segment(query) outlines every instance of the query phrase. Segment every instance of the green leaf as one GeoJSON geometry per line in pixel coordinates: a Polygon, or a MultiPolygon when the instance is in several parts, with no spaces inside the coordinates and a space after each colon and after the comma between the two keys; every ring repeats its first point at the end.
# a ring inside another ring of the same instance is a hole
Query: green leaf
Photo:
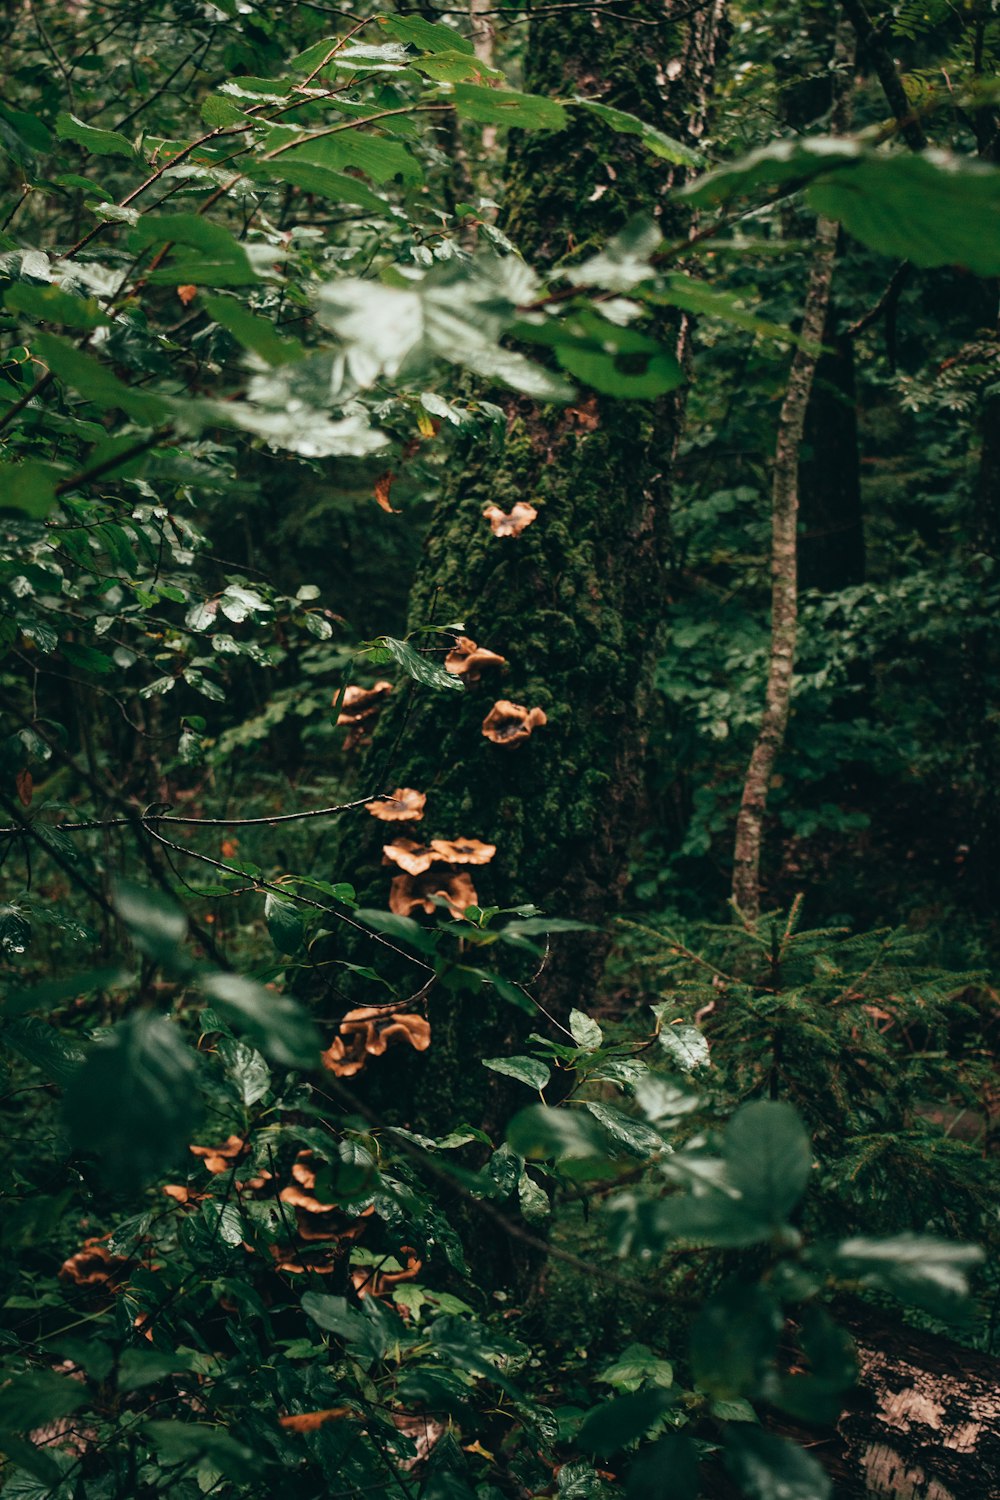
{"type": "Polygon", "coordinates": [[[135,1391],[174,1374],[188,1372],[191,1367],[190,1358],[159,1349],[130,1348],[123,1351],[118,1365],[118,1390],[124,1393],[135,1391]]]}
{"type": "Polygon", "coordinates": [[[115,910],[128,929],[137,948],[156,962],[174,971],[191,967],[182,950],[188,927],[187,917],[175,903],[159,892],[124,881],[115,887],[112,899],[115,910]]]}
{"type": "Polygon", "coordinates": [[[703,162],[703,158],[682,143],[629,113],[615,109],[597,101],[577,98],[572,101],[572,107],[582,109],[603,122],[616,132],[640,137],[642,143],[652,154],[675,165],[699,168],[703,162]]]}
{"type": "Polygon", "coordinates": [[[10,989],[3,1001],[3,1016],[9,1017],[40,1009],[50,1010],[68,1000],[74,1000],[102,989],[119,988],[128,982],[128,972],[118,963],[99,967],[62,979],[45,981],[28,989],[10,989]]]}
{"type": "Polygon", "coordinates": [[[629,1471],[626,1486],[626,1500],[697,1500],[700,1493],[698,1450],[693,1439],[682,1433],[669,1433],[641,1453],[629,1471]]]}
{"type": "Polygon", "coordinates": [[[276,949],[283,954],[294,955],[301,949],[305,927],[305,923],[300,909],[292,899],[268,892],[265,897],[264,914],[269,933],[276,949]]]}
{"type": "Polygon", "coordinates": [[[569,1018],[569,1029],[574,1039],[581,1048],[592,1052],[600,1048],[603,1042],[603,1033],[597,1022],[587,1014],[577,1009],[572,1009],[569,1018]]]}
{"type": "Polygon", "coordinates": [[[829,1500],[832,1490],[830,1479],[816,1460],[795,1443],[745,1423],[736,1423],[726,1430],[724,1458],[726,1466],[746,1500],[829,1500]]]}
{"type": "Polygon", "coordinates": [[[656,222],[648,214],[638,214],[633,217],[620,232],[609,240],[602,251],[581,264],[565,269],[564,276],[575,285],[594,285],[618,292],[626,292],[656,274],[649,258],[662,244],[662,232],[656,222]]]}
{"type": "Polygon", "coordinates": [[[58,1084],[65,1084],[73,1077],[86,1056],[86,1051],[77,1038],[60,1033],[56,1028],[36,1017],[18,1021],[5,1023],[0,1031],[0,1038],[5,1046],[16,1052],[58,1084]]]}
{"type": "Polygon", "coordinates": [[[596,1102],[587,1102],[584,1106],[606,1131],[614,1143],[631,1155],[644,1160],[664,1149],[664,1143],[658,1132],[643,1122],[612,1106],[596,1102]]]}
{"type": "Polygon", "coordinates": [[[178,213],[174,214],[145,214],[129,235],[127,243],[134,254],[154,246],[171,246],[171,264],[145,273],[150,283],[172,285],[179,282],[201,285],[247,285],[258,279],[251,265],[244,247],[221,225],[195,214],[178,213]]]}
{"type": "Polygon", "coordinates": [[[185,1043],[177,1026],[148,1010],[115,1025],[92,1049],[69,1083],[64,1100],[66,1120],[75,1149],[97,1154],[102,1172],[110,1182],[134,1186],[149,1180],[188,1142],[194,1121],[196,1102],[195,1079],[197,1071],[194,1054],[185,1043]]]}
{"type": "Polygon", "coordinates": [[[820,179],[808,190],[808,200],[814,211],[839,220],[848,232],[873,250],[926,267],[954,264],[984,278],[1000,275],[1000,170],[934,150],[920,154],[872,155],[850,169],[820,179]]]}
{"type": "Polygon", "coordinates": [[[658,1034],[659,1043],[674,1065],[686,1074],[711,1065],[711,1060],[707,1041],[697,1027],[687,1023],[676,1025],[663,1025],[658,1034]]]}
{"type": "Polygon", "coordinates": [[[69,113],[59,113],[56,122],[56,134],[58,138],[73,141],[82,146],[90,154],[104,156],[117,155],[134,156],[134,149],[126,137],[116,131],[103,129],[91,126],[69,113]]]}
{"type": "Polygon", "coordinates": [[[481,1064],[492,1071],[515,1079],[539,1091],[544,1090],[550,1079],[550,1069],[538,1059],[526,1056],[483,1059],[481,1064]]]}
{"type": "Polygon", "coordinates": [[[577,1446],[585,1452],[607,1458],[643,1436],[677,1397],[661,1387],[615,1398],[592,1410],[587,1416],[576,1438],[577,1446]]]}
{"type": "Polygon", "coordinates": [[[780,1308],[772,1295],[762,1286],[730,1281],[703,1306],[692,1324],[690,1350],[692,1374],[697,1385],[717,1399],[756,1398],[770,1394],[777,1343],[783,1324],[780,1308]]]}
{"type": "Polygon", "coordinates": [[[398,41],[409,44],[421,52],[431,54],[454,51],[474,56],[474,45],[458,31],[442,23],[429,21],[416,13],[403,16],[385,16],[378,19],[379,26],[398,41]]]}
{"type": "Polygon", "coordinates": [[[945,1241],[930,1235],[903,1233],[879,1239],[858,1236],[839,1242],[833,1257],[834,1268],[841,1274],[859,1279],[863,1285],[888,1291],[902,1301],[922,1308],[947,1320],[960,1312],[969,1292],[968,1271],[984,1259],[980,1247],[945,1241]]]}
{"type": "Polygon", "coordinates": [[[346,1342],[353,1343],[364,1341],[367,1336],[365,1321],[360,1313],[349,1307],[344,1297],[310,1292],[302,1296],[301,1303],[303,1310],[309,1318],[325,1331],[333,1333],[346,1342]]]}
{"type": "Polygon", "coordinates": [[[626,1393],[636,1392],[648,1379],[660,1387],[669,1388],[674,1382],[672,1365],[653,1353],[646,1344],[634,1343],[629,1345],[613,1363],[604,1369],[596,1379],[626,1393]]]}
{"type": "Polygon", "coordinates": [[[724,1152],[729,1183],[740,1192],[742,1205],[750,1214],[778,1228],[802,1196],[811,1173],[812,1155],[809,1138],[795,1108],[784,1101],[756,1101],[741,1107],[728,1124],[724,1139],[724,1152]]]}
{"type": "Polygon", "coordinates": [[[421,655],[406,642],[386,636],[382,636],[360,648],[362,652],[373,647],[383,650],[417,682],[434,689],[464,691],[464,684],[460,678],[446,671],[443,667],[421,655]]]}
{"type": "Polygon", "coordinates": [[[281,337],[271,322],[252,313],[235,298],[209,295],[202,299],[208,315],[231,333],[243,347],[257,354],[273,367],[303,357],[303,347],[297,339],[281,337]]]}
{"type": "Polygon", "coordinates": [[[32,1369],[10,1378],[0,1388],[0,1429],[12,1433],[30,1432],[74,1412],[87,1403],[89,1398],[86,1389],[80,1382],[45,1369],[32,1369]]]}
{"type": "Polygon", "coordinates": [[[204,1459],[217,1471],[233,1480],[257,1484],[260,1477],[259,1459],[252,1449],[239,1442],[221,1428],[195,1422],[161,1420],[142,1423],[141,1431],[149,1437],[167,1465],[185,1465],[204,1459]]]}
{"type": "Polygon", "coordinates": [[[66,472],[49,461],[28,459],[16,464],[0,464],[0,507],[19,510],[36,519],[44,519],[56,503],[55,488],[66,472]]]}
{"type": "Polygon", "coordinates": [[[384,217],[394,212],[390,204],[360,179],[318,164],[299,159],[297,153],[287,153],[275,159],[256,163],[248,169],[248,174],[255,178],[282,181],[301,188],[307,193],[369,209],[373,214],[384,217]]]}
{"type": "Polygon", "coordinates": [[[518,1197],[521,1214],[529,1224],[537,1224],[545,1221],[551,1212],[551,1206],[545,1191],[522,1169],[517,1182],[518,1197]]]}
{"type": "MultiPolygon", "coordinates": [[[[360,171],[376,183],[386,183],[397,177],[409,185],[419,185],[423,177],[421,166],[404,143],[374,132],[360,130],[366,121],[362,118],[356,122],[356,128],[345,129],[305,141],[281,152],[268,163],[268,170],[282,173],[301,164],[312,165],[336,172],[360,171]]],[[[296,132],[289,139],[301,140],[301,132],[296,132]]]]}
{"type": "Polygon", "coordinates": [[[271,1074],[265,1060],[257,1050],[238,1040],[222,1037],[216,1044],[216,1050],[224,1063],[227,1077],[235,1087],[242,1106],[249,1109],[267,1094],[271,1085],[271,1074]]]}
{"type": "Polygon", "coordinates": [[[586,1159],[607,1157],[608,1140],[590,1115],[564,1108],[553,1108],[539,1104],[527,1108],[514,1117],[507,1129],[507,1142],[517,1154],[529,1160],[558,1159],[586,1159]]]}
{"type": "Polygon", "coordinates": [[[566,111],[562,105],[551,99],[538,95],[492,88],[473,84],[455,83],[450,96],[460,117],[481,123],[502,125],[506,124],[528,130],[540,129],[557,131],[565,128],[567,121],[566,111]]]}
{"type": "Polygon", "coordinates": [[[112,320],[100,307],[95,298],[74,295],[56,286],[36,286],[20,281],[4,293],[4,304],[10,311],[24,313],[41,320],[81,329],[92,329],[99,326],[110,326],[112,320]]]}
{"type": "Polygon", "coordinates": [[[141,425],[155,426],[169,416],[170,406],[166,400],[149,393],[133,390],[118,379],[108,367],[55,335],[37,333],[32,340],[33,350],[57,377],[99,408],[118,407],[141,425]]]}
{"type": "Polygon", "coordinates": [[[315,1025],[303,1007],[289,996],[277,993],[246,977],[232,973],[217,972],[204,974],[199,980],[200,987],[226,1019],[249,1036],[254,1045],[279,1066],[313,1068],[318,1066],[322,1043],[315,1025]]]}

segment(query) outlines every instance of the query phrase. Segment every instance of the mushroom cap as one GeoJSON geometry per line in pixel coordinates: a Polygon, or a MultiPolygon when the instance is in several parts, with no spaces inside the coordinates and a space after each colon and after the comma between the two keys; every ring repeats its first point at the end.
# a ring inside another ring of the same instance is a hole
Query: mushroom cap
{"type": "Polygon", "coordinates": [[[353,725],[375,714],[380,708],[385,697],[393,691],[393,684],[387,680],[379,680],[370,689],[353,683],[345,689],[340,712],[336,721],[338,725],[353,725]]]}
{"type": "Polygon", "coordinates": [[[501,667],[506,665],[506,658],[485,648],[480,648],[475,641],[465,635],[458,635],[455,646],[444,659],[444,669],[453,675],[465,675],[471,683],[478,680],[483,670],[488,667],[501,667]]]}
{"type": "Polygon", "coordinates": [[[432,863],[442,858],[434,849],[432,845],[424,845],[409,839],[399,838],[388,844],[383,845],[383,854],[386,862],[394,863],[410,875],[417,876],[428,870],[432,863]]]}
{"type": "Polygon", "coordinates": [[[412,788],[396,788],[390,798],[372,801],[367,804],[367,811],[373,816],[384,821],[417,821],[423,819],[426,800],[426,794],[412,788]]]}
{"type": "Polygon", "coordinates": [[[236,1134],[231,1134],[221,1145],[213,1146],[189,1145],[191,1154],[204,1159],[205,1166],[210,1173],[217,1174],[228,1169],[248,1151],[249,1147],[244,1138],[236,1134]]]}
{"type": "Polygon", "coordinates": [[[438,859],[450,864],[471,864],[480,865],[490,863],[496,852],[496,845],[484,842],[477,839],[464,839],[460,838],[455,840],[431,839],[431,847],[435,852],[438,859]]]}
{"type": "Polygon", "coordinates": [[[500,537],[517,537],[537,518],[538,511],[531,503],[518,501],[507,514],[498,507],[492,503],[483,508],[483,515],[488,521],[494,535],[500,537]]]}
{"type": "Polygon", "coordinates": [[[483,722],[482,734],[494,743],[505,746],[516,745],[529,737],[534,729],[547,723],[547,714],[539,706],[530,709],[507,700],[497,700],[483,722]]]}
{"type": "Polygon", "coordinates": [[[82,1248],[64,1262],[58,1272],[59,1279],[83,1286],[113,1285],[124,1278],[129,1263],[126,1258],[111,1254],[106,1242],[110,1235],[86,1238],[82,1248]]]}
{"type": "MultiPolygon", "coordinates": [[[[415,1050],[424,1051],[430,1046],[430,1024],[426,1019],[412,1014],[395,1012],[385,1006],[360,1008],[347,1013],[340,1022],[340,1028],[329,1049],[321,1055],[324,1066],[339,1076],[352,1076],[363,1069],[368,1056],[382,1056],[392,1042],[398,1039],[408,1042],[415,1050]]],[[[409,880],[405,875],[397,879],[409,880]]]]}
{"type": "Polygon", "coordinates": [[[486,864],[492,860],[496,852],[496,846],[476,839],[464,839],[448,840],[434,838],[426,846],[407,839],[398,839],[382,847],[385,861],[394,863],[411,876],[418,876],[428,871],[432,864],[486,864]]]}
{"type": "Polygon", "coordinates": [[[432,871],[416,877],[405,874],[396,877],[391,881],[389,907],[395,914],[408,916],[418,909],[432,916],[436,909],[434,897],[443,898],[453,919],[459,919],[469,906],[478,904],[478,898],[470,876],[463,872],[449,873],[432,871]]]}

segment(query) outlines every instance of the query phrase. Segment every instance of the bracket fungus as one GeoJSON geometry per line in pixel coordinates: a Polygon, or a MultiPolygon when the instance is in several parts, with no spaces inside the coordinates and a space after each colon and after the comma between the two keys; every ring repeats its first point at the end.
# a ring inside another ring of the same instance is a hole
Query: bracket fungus
{"type": "Polygon", "coordinates": [[[383,845],[384,862],[395,864],[407,874],[416,877],[426,872],[435,863],[453,865],[490,863],[496,852],[496,846],[476,839],[464,839],[450,840],[434,838],[428,844],[422,845],[408,839],[398,839],[391,843],[383,845]]]}
{"type": "Polygon", "coordinates": [[[438,907],[436,898],[445,902],[452,918],[458,920],[469,906],[478,905],[478,897],[471,878],[465,873],[432,870],[416,877],[405,874],[395,877],[390,884],[389,910],[398,915],[409,916],[418,910],[432,916],[438,907]]]}
{"type": "Polygon", "coordinates": [[[497,700],[483,722],[482,733],[489,741],[502,746],[515,746],[529,738],[535,728],[543,726],[547,723],[547,714],[539,706],[530,709],[507,700],[497,700]]]}
{"type": "Polygon", "coordinates": [[[87,1238],[81,1249],[67,1259],[59,1269],[58,1276],[60,1280],[80,1286],[95,1288],[100,1287],[112,1290],[126,1279],[131,1268],[131,1261],[126,1258],[112,1254],[107,1245],[110,1235],[87,1238]]]}
{"type": "Polygon", "coordinates": [[[516,502],[509,513],[503,512],[498,506],[491,504],[483,508],[483,515],[488,521],[494,535],[500,537],[518,537],[537,517],[537,509],[528,502],[516,502]]]}
{"type": "Polygon", "coordinates": [[[426,794],[411,788],[396,788],[390,797],[385,799],[377,799],[367,804],[367,813],[383,821],[418,821],[423,818],[426,801],[426,794]]]}
{"type": "Polygon", "coordinates": [[[339,1031],[328,1049],[321,1054],[322,1065],[337,1076],[350,1077],[361,1071],[369,1056],[382,1056],[390,1045],[397,1041],[405,1041],[417,1051],[425,1051],[430,1045],[430,1024],[425,1018],[380,1007],[363,1007],[347,1013],[340,1023],[339,1031]]]}
{"type": "Polygon", "coordinates": [[[338,726],[348,726],[348,731],[344,743],[344,749],[353,749],[361,743],[372,721],[377,715],[384,703],[385,699],[393,690],[393,684],[387,680],[379,680],[370,689],[354,684],[348,686],[345,690],[336,722],[338,726]]]}
{"type": "Polygon", "coordinates": [[[469,684],[477,682],[485,669],[491,667],[502,667],[506,665],[506,658],[483,647],[479,647],[475,641],[465,635],[458,635],[453,649],[446,656],[444,662],[445,670],[453,675],[464,676],[469,684]]]}
{"type": "Polygon", "coordinates": [[[232,1133],[222,1145],[212,1146],[190,1145],[189,1149],[192,1154],[203,1159],[206,1169],[213,1174],[218,1174],[230,1168],[249,1151],[249,1147],[243,1137],[232,1133]]]}

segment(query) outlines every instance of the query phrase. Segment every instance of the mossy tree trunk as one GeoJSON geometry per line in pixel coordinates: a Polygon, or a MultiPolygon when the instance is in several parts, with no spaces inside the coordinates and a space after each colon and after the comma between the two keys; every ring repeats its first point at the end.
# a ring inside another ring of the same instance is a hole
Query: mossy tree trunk
{"type": "MultiPolygon", "coordinates": [[[[476,438],[452,458],[451,475],[432,519],[411,596],[409,628],[462,620],[469,636],[508,660],[503,674],[487,673],[463,694],[400,688],[382,715],[362,774],[365,785],[414,787],[427,793],[426,817],[413,826],[378,824],[346,838],[340,874],[354,877],[367,904],[386,906],[391,875],[378,862],[385,831],[425,838],[473,837],[497,844],[494,863],[472,870],[480,905],[532,902],[555,916],[576,918],[604,929],[556,937],[549,961],[532,989],[547,1012],[564,1020],[571,1006],[590,1007],[609,943],[606,929],[621,896],[640,789],[645,704],[665,610],[664,568],[673,456],[683,408],[683,393],[637,404],[582,392],[575,403],[560,409],[490,392],[506,413],[503,439],[476,438]],[[545,710],[548,723],[520,745],[501,746],[483,737],[483,719],[498,698],[545,710]],[[490,503],[507,512],[519,500],[532,503],[538,518],[517,537],[494,537],[482,511],[490,503]]],[[[686,0],[626,1],[613,12],[561,9],[533,19],[526,61],[526,88],[564,98],[580,94],[632,112],[691,144],[702,131],[719,38],[723,0],[693,7],[686,0]]],[[[531,263],[544,267],[604,241],[638,211],[656,214],[671,235],[685,226],[666,198],[680,171],[578,110],[568,131],[511,142],[503,226],[531,263]]],[[[544,1015],[526,1016],[487,988],[474,994],[436,991],[430,998],[433,1045],[418,1063],[386,1054],[368,1095],[425,1129],[467,1119],[499,1128],[506,1105],[493,1096],[480,1058],[509,1049],[515,1035],[547,1026],[544,1015]]],[[[679,322],[662,330],[684,358],[686,328],[679,322]]]]}

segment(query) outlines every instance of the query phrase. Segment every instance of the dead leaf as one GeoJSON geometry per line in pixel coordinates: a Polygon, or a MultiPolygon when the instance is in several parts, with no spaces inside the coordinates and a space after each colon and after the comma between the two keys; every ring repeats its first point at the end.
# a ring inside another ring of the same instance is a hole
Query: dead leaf
{"type": "Polygon", "coordinates": [[[393,507],[390,502],[390,492],[396,475],[391,471],[387,471],[376,478],[374,486],[374,497],[378,505],[386,512],[390,514],[400,514],[401,511],[393,507]]]}
{"type": "Polygon", "coordinates": [[[178,297],[185,306],[189,305],[197,295],[197,286],[189,284],[177,286],[176,291],[178,297]]]}
{"type": "Polygon", "coordinates": [[[31,772],[25,767],[16,776],[15,783],[20,803],[25,807],[30,806],[33,795],[33,778],[31,772]]]}
{"type": "Polygon", "coordinates": [[[358,1415],[350,1407],[341,1406],[312,1412],[295,1414],[279,1417],[279,1424],[287,1430],[303,1433],[315,1431],[329,1421],[338,1420],[358,1415]]]}

